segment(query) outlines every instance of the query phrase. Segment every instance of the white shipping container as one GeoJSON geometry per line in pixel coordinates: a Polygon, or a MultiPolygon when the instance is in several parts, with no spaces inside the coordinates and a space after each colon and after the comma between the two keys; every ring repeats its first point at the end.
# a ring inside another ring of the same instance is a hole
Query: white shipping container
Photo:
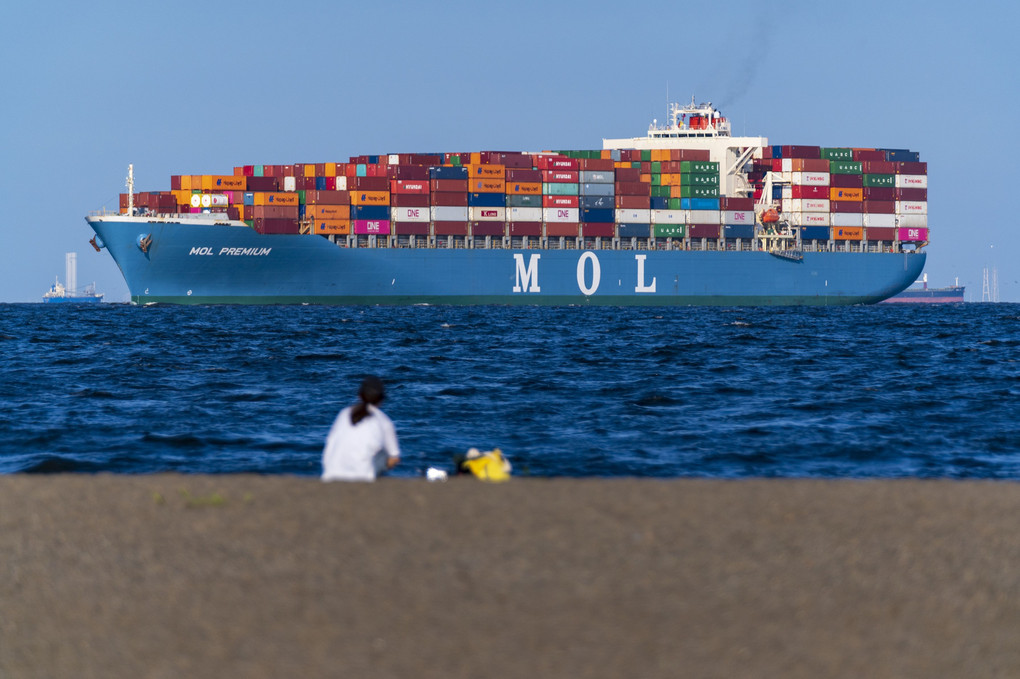
{"type": "Polygon", "coordinates": [[[543,209],[543,221],[550,223],[574,223],[579,222],[580,211],[579,208],[551,207],[543,209]]]}
{"type": "Polygon", "coordinates": [[[386,164],[393,165],[398,165],[399,163],[399,156],[396,154],[390,154],[388,157],[388,163],[386,164]]]}
{"type": "Polygon", "coordinates": [[[903,215],[912,215],[927,214],[927,201],[896,201],[896,213],[903,215]]]}
{"type": "Polygon", "coordinates": [[[896,227],[896,216],[892,214],[876,214],[866,213],[864,216],[864,226],[869,227],[896,227]]]}
{"type": "Polygon", "coordinates": [[[616,223],[651,223],[651,209],[616,209],[616,223]]]}
{"type": "Polygon", "coordinates": [[[926,214],[910,214],[906,215],[900,215],[896,217],[896,226],[907,228],[926,228],[928,225],[926,214]]]}
{"type": "Polygon", "coordinates": [[[580,171],[580,183],[607,183],[612,184],[615,180],[615,175],[614,171],[580,171]]]}
{"type": "Polygon", "coordinates": [[[792,183],[796,185],[807,186],[828,186],[830,182],[830,174],[823,172],[794,172],[792,175],[792,183]]]}
{"type": "Polygon", "coordinates": [[[290,192],[296,191],[296,180],[294,176],[283,177],[283,191],[290,192]]]}
{"type": "Polygon", "coordinates": [[[927,175],[895,175],[895,184],[896,188],[928,188],[927,175]]]}
{"type": "Polygon", "coordinates": [[[812,212],[795,212],[788,215],[789,219],[794,226],[830,226],[831,222],[830,213],[812,212]]]}
{"type": "Polygon", "coordinates": [[[682,210],[670,210],[651,210],[651,222],[657,224],[685,224],[686,211],[682,210]]]}
{"type": "Polygon", "coordinates": [[[509,221],[514,222],[538,222],[543,220],[543,208],[539,207],[511,207],[509,210],[509,221]]]}
{"type": "MultiPolygon", "coordinates": [[[[779,181],[790,183],[792,180],[793,173],[788,168],[784,168],[784,172],[777,173],[779,181]]],[[[784,159],[784,162],[792,162],[791,159],[784,159]]]]}
{"type": "Polygon", "coordinates": [[[751,225],[755,224],[754,211],[724,211],[722,214],[722,220],[724,224],[731,225],[751,225]]]}
{"type": "Polygon", "coordinates": [[[863,214],[859,213],[833,213],[831,216],[831,225],[835,227],[863,227],[863,214]]]}
{"type": "Polygon", "coordinates": [[[429,222],[431,216],[430,209],[426,207],[391,207],[391,220],[399,222],[429,222]]]}
{"type": "Polygon", "coordinates": [[[716,210],[690,210],[688,216],[688,223],[693,224],[721,224],[720,218],[721,216],[721,212],[716,210]]]}
{"type": "MultiPolygon", "coordinates": [[[[828,199],[809,198],[805,199],[794,199],[790,201],[788,211],[797,212],[830,212],[830,202],[828,199]]],[[[784,200],[784,211],[788,210],[784,200]]]]}
{"type": "Polygon", "coordinates": [[[431,209],[431,217],[432,221],[468,221],[468,210],[467,206],[433,206],[431,209]]]}
{"type": "Polygon", "coordinates": [[[783,186],[781,190],[781,198],[784,200],[793,200],[792,186],[783,186]]]}
{"type": "MultiPolygon", "coordinates": [[[[229,205],[229,200],[227,195],[223,194],[208,194],[210,199],[210,206],[215,207],[225,207],[229,205]]],[[[203,204],[203,207],[207,207],[207,206],[203,204]]]]}
{"type": "Polygon", "coordinates": [[[336,190],[347,190],[347,176],[338,176],[334,179],[336,179],[336,190]]]}
{"type": "Polygon", "coordinates": [[[787,173],[792,171],[792,159],[788,158],[783,158],[781,164],[782,168],[782,172],[787,172],[787,173]]]}
{"type": "Polygon", "coordinates": [[[506,207],[487,207],[473,206],[468,208],[469,212],[469,221],[506,221],[506,207]]]}

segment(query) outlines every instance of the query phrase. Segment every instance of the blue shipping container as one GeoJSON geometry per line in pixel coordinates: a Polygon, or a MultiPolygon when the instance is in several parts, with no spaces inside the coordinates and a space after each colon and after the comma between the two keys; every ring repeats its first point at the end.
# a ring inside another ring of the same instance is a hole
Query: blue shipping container
{"type": "Polygon", "coordinates": [[[783,186],[773,186],[772,191],[772,197],[773,201],[782,199],[782,194],[783,186]]]}
{"type": "Polygon", "coordinates": [[[618,227],[618,233],[620,238],[631,238],[635,237],[642,238],[646,238],[650,236],[650,224],[644,223],[621,223],[617,225],[618,227]]]}
{"type": "Polygon", "coordinates": [[[356,164],[356,177],[367,177],[367,164],[356,164]]]}
{"type": "Polygon", "coordinates": [[[615,192],[615,185],[610,183],[585,183],[580,185],[579,190],[579,194],[584,195],[614,196],[615,192]]]}
{"type": "Polygon", "coordinates": [[[680,208],[687,210],[720,210],[720,200],[716,198],[681,198],[681,203],[680,208]]]}
{"type": "Polygon", "coordinates": [[[614,196],[582,195],[579,200],[581,209],[597,209],[602,208],[615,209],[615,201],[614,196]]]}
{"type": "Polygon", "coordinates": [[[751,239],[754,235],[754,225],[748,224],[746,225],[724,225],[724,237],[727,238],[751,239]]]}
{"type": "Polygon", "coordinates": [[[460,180],[468,178],[468,171],[466,167],[447,167],[431,167],[429,170],[431,179],[446,180],[460,180]]]}
{"type": "Polygon", "coordinates": [[[316,190],[321,191],[327,190],[327,177],[316,177],[316,190]]]}
{"type": "Polygon", "coordinates": [[[506,194],[500,193],[468,193],[468,205],[478,207],[505,207],[506,203],[506,194]]]}
{"type": "Polygon", "coordinates": [[[772,159],[782,159],[782,145],[772,145],[772,159]]]}
{"type": "Polygon", "coordinates": [[[351,205],[351,219],[379,220],[386,220],[390,219],[390,206],[377,206],[373,205],[365,206],[359,206],[351,205]]]}
{"type": "Polygon", "coordinates": [[[887,161],[892,162],[919,162],[919,153],[903,149],[882,149],[885,151],[887,161]]]}
{"type": "Polygon", "coordinates": [[[663,210],[668,209],[668,198],[664,197],[652,196],[650,200],[650,208],[656,210],[663,210]]]}
{"type": "Polygon", "coordinates": [[[801,240],[829,240],[829,227],[817,226],[813,227],[801,227],[801,240]]]}
{"type": "Polygon", "coordinates": [[[243,205],[249,205],[254,206],[254,192],[245,192],[243,195],[243,205]]]}
{"type": "Polygon", "coordinates": [[[592,223],[609,223],[614,221],[615,215],[615,210],[611,208],[594,209],[590,208],[582,208],[580,217],[580,221],[592,223]]]}

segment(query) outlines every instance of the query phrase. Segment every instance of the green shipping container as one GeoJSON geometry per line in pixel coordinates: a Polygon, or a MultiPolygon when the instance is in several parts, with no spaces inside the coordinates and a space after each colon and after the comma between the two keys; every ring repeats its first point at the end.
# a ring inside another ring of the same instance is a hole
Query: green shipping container
{"type": "Polygon", "coordinates": [[[543,183],[543,195],[578,195],[579,189],[579,183],[565,183],[543,183]]]}
{"type": "Polygon", "coordinates": [[[719,170],[719,166],[718,162],[710,161],[681,161],[681,173],[686,174],[695,173],[704,174],[709,173],[718,174],[719,170]]]}
{"type": "Polygon", "coordinates": [[[822,148],[819,156],[823,159],[827,159],[831,161],[853,161],[853,154],[852,149],[846,148],[822,148]]]}
{"type": "Polygon", "coordinates": [[[661,174],[661,161],[652,161],[651,164],[651,172],[654,174],[661,174]]]}
{"type": "Polygon", "coordinates": [[[306,191],[304,190],[299,190],[301,191],[297,191],[299,202],[299,204],[306,204],[306,191]]]}
{"type": "Polygon", "coordinates": [[[669,198],[671,195],[671,186],[655,186],[653,185],[651,189],[651,196],[656,197],[660,197],[669,198]]]}
{"type": "Polygon", "coordinates": [[[863,174],[863,187],[895,187],[895,175],[883,174],[863,174]]]}
{"type": "Polygon", "coordinates": [[[719,198],[719,192],[717,187],[701,186],[684,185],[680,187],[682,198],[719,198]]]}
{"type": "Polygon", "coordinates": [[[543,207],[542,195],[511,194],[507,196],[507,203],[509,207],[543,207]]]}
{"type": "Polygon", "coordinates": [[[455,167],[457,167],[461,166],[461,160],[459,155],[453,155],[450,159],[450,164],[455,167]]]}
{"type": "Polygon", "coordinates": [[[708,186],[717,187],[719,182],[719,178],[718,174],[682,174],[680,181],[681,186],[708,186]]]}
{"type": "Polygon", "coordinates": [[[661,174],[651,174],[651,186],[661,186],[661,174]]]}
{"type": "Polygon", "coordinates": [[[651,150],[646,149],[641,151],[641,161],[646,162],[651,162],[651,150]]]}
{"type": "Polygon", "coordinates": [[[678,224],[653,224],[653,236],[659,238],[665,237],[680,238],[684,238],[686,235],[686,225],[678,224]]]}
{"type": "Polygon", "coordinates": [[[258,177],[264,177],[264,165],[254,165],[253,176],[258,177]]]}
{"type": "Polygon", "coordinates": [[[862,164],[858,161],[830,161],[830,173],[835,174],[862,174],[862,164]]]}
{"type": "Polygon", "coordinates": [[[670,198],[668,201],[668,209],[675,210],[682,209],[682,198],[670,198]]]}
{"type": "Polygon", "coordinates": [[[254,224],[254,220],[244,220],[244,222],[249,228],[253,228],[254,224]]]}

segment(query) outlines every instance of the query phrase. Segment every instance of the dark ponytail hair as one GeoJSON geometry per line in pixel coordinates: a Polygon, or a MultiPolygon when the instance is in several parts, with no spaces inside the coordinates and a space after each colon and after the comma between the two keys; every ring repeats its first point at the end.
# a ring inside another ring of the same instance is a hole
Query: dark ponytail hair
{"type": "Polygon", "coordinates": [[[377,405],[382,402],[384,395],[384,389],[382,381],[378,378],[374,376],[368,376],[363,381],[359,390],[359,402],[352,407],[351,416],[352,425],[356,425],[363,419],[369,415],[368,404],[377,405]]]}

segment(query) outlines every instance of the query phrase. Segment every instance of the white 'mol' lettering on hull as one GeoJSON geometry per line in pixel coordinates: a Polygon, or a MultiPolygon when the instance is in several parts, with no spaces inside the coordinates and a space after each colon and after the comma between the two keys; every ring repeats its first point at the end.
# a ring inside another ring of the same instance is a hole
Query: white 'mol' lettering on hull
{"type": "Polygon", "coordinates": [[[586,251],[581,256],[578,261],[576,272],[577,283],[581,292],[587,296],[593,295],[597,290],[600,284],[601,272],[600,262],[595,254],[590,251],[586,251]],[[585,284],[585,263],[590,260],[592,264],[592,277],[590,286],[585,284]]]}
{"type": "Polygon", "coordinates": [[[527,268],[524,264],[524,254],[515,252],[514,257],[516,265],[516,283],[512,292],[541,292],[538,281],[538,261],[542,256],[539,254],[531,254],[527,268]]]}
{"type": "Polygon", "coordinates": [[[656,289],[656,279],[654,276],[650,285],[645,285],[644,267],[646,255],[640,254],[635,256],[637,263],[637,285],[635,288],[635,293],[655,293],[656,289]]]}

